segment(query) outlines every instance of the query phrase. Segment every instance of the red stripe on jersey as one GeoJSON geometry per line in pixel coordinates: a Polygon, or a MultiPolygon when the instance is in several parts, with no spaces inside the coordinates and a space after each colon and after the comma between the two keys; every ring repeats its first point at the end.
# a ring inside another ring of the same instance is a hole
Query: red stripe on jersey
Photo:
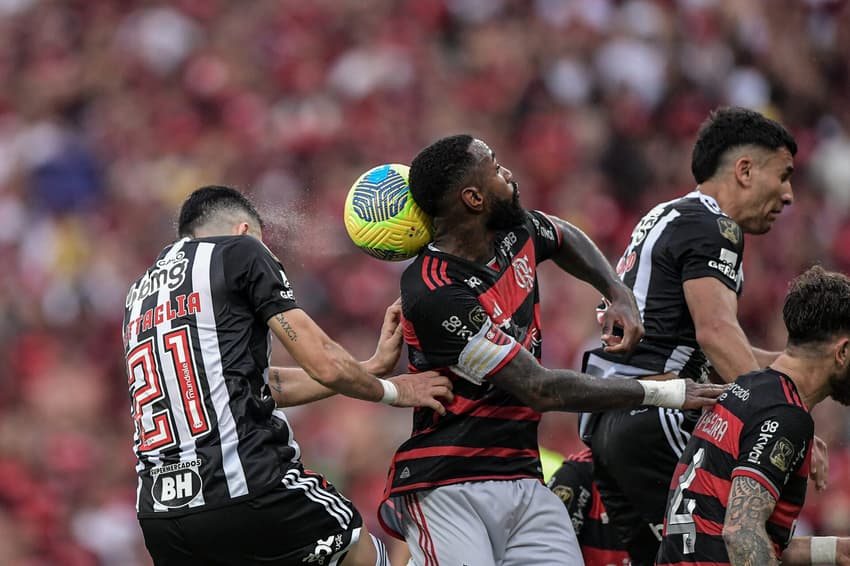
{"type": "Polygon", "coordinates": [[[605,508],[595,482],[591,483],[592,502],[588,517],[591,519],[601,520],[602,514],[605,513],[605,508]]]}
{"type": "Polygon", "coordinates": [[[533,291],[533,283],[536,272],[536,267],[533,240],[529,239],[522,248],[515,256],[514,263],[516,263],[518,258],[524,258],[523,265],[529,270],[518,275],[513,263],[503,271],[494,285],[479,296],[479,301],[494,322],[498,327],[511,317],[533,291]]]}
{"type": "Polygon", "coordinates": [[[787,387],[787,391],[786,395],[790,394],[791,399],[791,403],[804,409],[808,412],[808,408],[805,403],[801,399],[794,383],[790,379],[790,378],[784,375],[781,375],[781,380],[783,384],[783,388],[787,387]]]}
{"type": "Polygon", "coordinates": [[[775,487],[761,474],[746,468],[735,468],[732,473],[732,479],[739,476],[742,476],[750,478],[756,481],[766,489],[768,490],[773,498],[778,501],[779,499],[779,494],[775,487]]]}
{"type": "Polygon", "coordinates": [[[398,462],[421,458],[454,456],[465,457],[488,457],[511,458],[539,458],[539,452],[535,449],[517,449],[501,447],[485,447],[481,448],[457,446],[435,446],[437,447],[421,448],[398,452],[395,461],[398,462]]]}
{"type": "Polygon", "coordinates": [[[442,284],[443,285],[447,285],[451,283],[451,279],[447,276],[447,262],[441,260],[440,263],[438,273],[438,277],[442,284]]]}
{"type": "Polygon", "coordinates": [[[794,398],[789,387],[789,385],[785,379],[780,378],[780,382],[784,392],[787,402],[792,405],[796,405],[794,398]]]}
{"type": "Polygon", "coordinates": [[[717,498],[725,508],[731,487],[731,481],[724,478],[717,477],[705,469],[699,468],[696,471],[696,475],[688,490],[694,493],[698,494],[711,496],[717,498]]]}
{"type": "Polygon", "coordinates": [[[718,536],[722,536],[723,524],[710,520],[698,515],[693,515],[694,522],[698,533],[718,536]]]}
{"type": "Polygon", "coordinates": [[[776,504],[774,511],[769,518],[769,522],[773,523],[785,529],[790,529],[801,511],[801,506],[780,499],[776,504]]]}
{"type": "Polygon", "coordinates": [[[431,264],[434,259],[430,256],[425,256],[423,261],[421,275],[423,280],[428,288],[433,291],[437,288],[437,284],[432,280],[429,274],[431,270],[431,264]]]}
{"type": "Polygon", "coordinates": [[[740,449],[739,440],[743,426],[742,422],[738,417],[723,406],[718,404],[710,411],[703,414],[694,429],[693,435],[706,441],[731,455],[734,459],[738,458],[740,449]]]}
{"type": "Polygon", "coordinates": [[[513,406],[502,407],[498,406],[482,406],[468,414],[471,416],[483,418],[493,418],[509,420],[526,421],[539,421],[541,418],[541,414],[527,407],[513,406]]]}
{"type": "Polygon", "coordinates": [[[602,565],[606,565],[629,564],[629,556],[627,552],[622,550],[606,550],[582,545],[581,550],[584,561],[587,566],[602,565]]]}
{"type": "Polygon", "coordinates": [[[593,459],[591,450],[589,448],[585,448],[579,452],[571,455],[567,459],[568,461],[585,462],[592,462],[593,459]]]}
{"type": "Polygon", "coordinates": [[[402,315],[401,322],[404,342],[410,347],[421,350],[421,344],[412,323],[402,315]]]}

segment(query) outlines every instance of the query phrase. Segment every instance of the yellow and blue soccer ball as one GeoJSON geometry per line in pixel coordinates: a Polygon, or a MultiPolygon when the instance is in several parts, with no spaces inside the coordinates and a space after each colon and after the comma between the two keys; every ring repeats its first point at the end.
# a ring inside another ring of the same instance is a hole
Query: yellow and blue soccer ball
{"type": "Polygon", "coordinates": [[[347,232],[354,244],[370,255],[382,260],[397,261],[414,257],[432,238],[432,219],[418,207],[410,195],[408,181],[409,167],[401,164],[385,164],[374,167],[361,175],[350,188],[344,206],[344,222],[347,232]]]}

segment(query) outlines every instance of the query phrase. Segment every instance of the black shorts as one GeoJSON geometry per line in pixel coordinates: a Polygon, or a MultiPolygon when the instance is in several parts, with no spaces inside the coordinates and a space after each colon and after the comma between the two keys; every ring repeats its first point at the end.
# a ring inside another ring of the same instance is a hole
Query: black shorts
{"type": "Polygon", "coordinates": [[[680,456],[700,415],[700,411],[684,411],[645,406],[634,409],[613,410],[593,415],[590,421],[588,434],[594,461],[594,479],[611,522],[632,558],[633,566],[653,565],[658,550],[670,483],[680,456]]]}
{"type": "Polygon", "coordinates": [[[255,498],[226,506],[175,517],[140,518],[146,546],[157,566],[211,566],[288,565],[321,564],[325,566],[337,564],[352,545],[359,540],[362,518],[353,505],[319,474],[296,467],[288,471],[280,486],[255,498]]]}

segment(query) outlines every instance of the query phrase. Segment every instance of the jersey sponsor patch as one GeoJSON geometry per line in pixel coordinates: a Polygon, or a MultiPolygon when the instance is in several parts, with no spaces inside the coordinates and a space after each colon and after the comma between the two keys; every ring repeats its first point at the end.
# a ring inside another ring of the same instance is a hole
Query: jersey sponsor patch
{"type": "Polygon", "coordinates": [[[202,492],[203,482],[198,470],[201,464],[201,460],[197,459],[189,462],[182,462],[151,469],[151,474],[153,481],[151,492],[155,501],[166,508],[178,508],[189,504],[202,492]]]}
{"type": "Polygon", "coordinates": [[[742,238],[741,230],[737,223],[726,217],[719,217],[717,220],[719,230],[722,236],[728,240],[734,245],[738,245],[742,238]]]}
{"type": "Polygon", "coordinates": [[[713,268],[719,271],[726,276],[733,280],[737,280],[738,272],[736,269],[736,265],[738,261],[738,255],[736,252],[723,248],[720,249],[719,260],[709,260],[708,265],[713,268]]]}
{"type": "Polygon", "coordinates": [[[774,445],[770,453],[769,458],[770,462],[778,469],[783,472],[787,472],[791,465],[795,452],[794,447],[790,440],[789,440],[781,436],[774,445]]]}

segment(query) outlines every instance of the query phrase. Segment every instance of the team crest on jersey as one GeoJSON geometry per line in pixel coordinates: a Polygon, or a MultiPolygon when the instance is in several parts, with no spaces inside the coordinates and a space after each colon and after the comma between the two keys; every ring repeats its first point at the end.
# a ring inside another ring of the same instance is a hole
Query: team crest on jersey
{"type": "Polygon", "coordinates": [[[484,324],[489,318],[489,316],[484,309],[480,306],[475,306],[469,313],[469,321],[478,328],[484,325],[484,324]]]}
{"type": "Polygon", "coordinates": [[[736,245],[741,241],[742,237],[741,230],[737,223],[731,219],[726,217],[718,217],[717,220],[718,225],[721,235],[732,243],[736,245]]]}
{"type": "Polygon", "coordinates": [[[534,272],[532,267],[529,263],[527,255],[522,255],[524,256],[514,258],[512,265],[516,281],[520,288],[530,291],[534,288],[534,272]]]}
{"type": "Polygon", "coordinates": [[[572,488],[568,486],[561,485],[557,485],[552,488],[553,493],[559,497],[566,506],[574,498],[574,492],[572,488]]]}
{"type": "Polygon", "coordinates": [[[770,462],[778,469],[783,472],[787,472],[791,465],[792,459],[794,455],[794,448],[791,442],[782,436],[776,443],[771,451],[769,458],[770,462]]]}
{"type": "Polygon", "coordinates": [[[151,469],[151,475],[154,481],[151,490],[154,500],[164,507],[175,508],[186,506],[202,493],[203,483],[199,470],[201,463],[200,458],[192,461],[177,463],[151,469]]]}

